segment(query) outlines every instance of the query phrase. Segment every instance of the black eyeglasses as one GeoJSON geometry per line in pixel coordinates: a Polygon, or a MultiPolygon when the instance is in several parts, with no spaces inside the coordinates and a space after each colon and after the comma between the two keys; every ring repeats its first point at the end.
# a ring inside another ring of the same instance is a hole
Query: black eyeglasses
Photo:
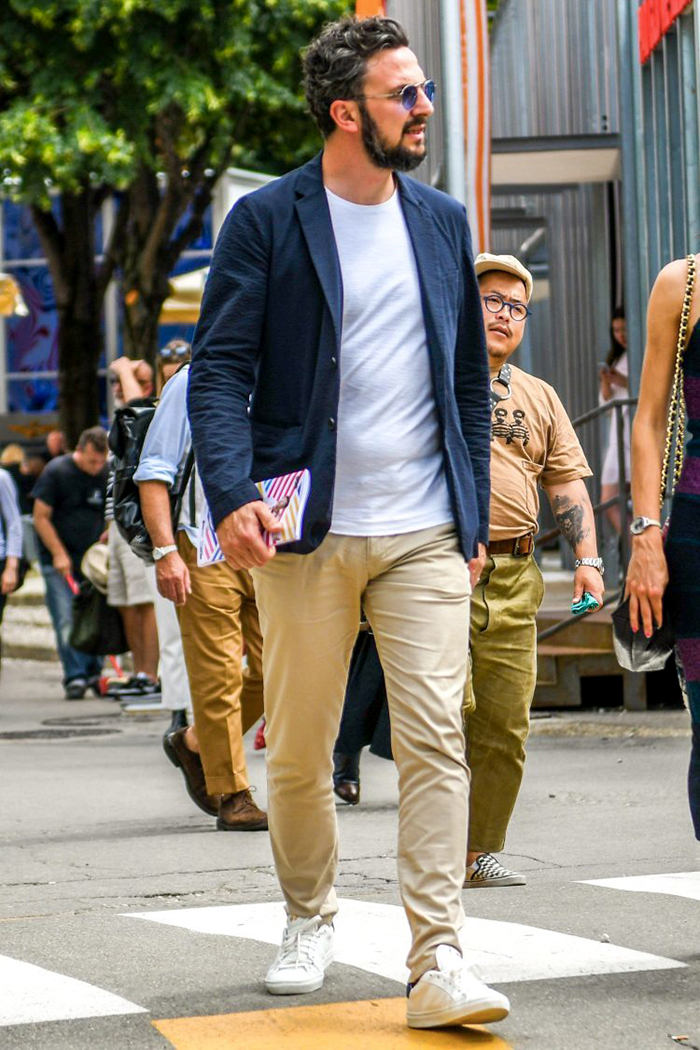
{"type": "Polygon", "coordinates": [[[191,349],[189,345],[182,345],[174,347],[165,347],[159,351],[158,356],[161,361],[166,362],[174,360],[182,360],[189,357],[191,353],[191,349]]]}
{"type": "Polygon", "coordinates": [[[421,83],[407,85],[390,93],[383,94],[355,96],[355,100],[366,99],[379,99],[383,98],[400,100],[403,108],[409,111],[414,108],[417,102],[419,90],[422,90],[430,103],[435,98],[436,86],[434,81],[429,79],[421,83]]]}
{"type": "Polygon", "coordinates": [[[532,311],[523,303],[506,301],[499,293],[491,293],[481,297],[487,310],[494,314],[499,313],[504,307],[508,308],[512,320],[519,322],[524,322],[527,317],[531,315],[532,311]]]}

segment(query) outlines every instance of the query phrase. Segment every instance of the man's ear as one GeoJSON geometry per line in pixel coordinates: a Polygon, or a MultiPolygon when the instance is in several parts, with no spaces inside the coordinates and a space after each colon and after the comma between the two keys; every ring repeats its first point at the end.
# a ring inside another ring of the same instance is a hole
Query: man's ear
{"type": "Polygon", "coordinates": [[[329,108],[330,115],[339,129],[351,134],[357,134],[360,130],[359,110],[356,102],[345,100],[335,100],[329,108]]]}

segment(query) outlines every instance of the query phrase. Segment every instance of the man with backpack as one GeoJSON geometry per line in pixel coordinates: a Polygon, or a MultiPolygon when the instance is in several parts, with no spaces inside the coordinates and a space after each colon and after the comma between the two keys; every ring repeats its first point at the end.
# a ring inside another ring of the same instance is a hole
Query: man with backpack
{"type": "MultiPolygon", "coordinates": [[[[159,644],[152,589],[144,564],[133,552],[120,533],[114,521],[110,521],[108,530],[109,564],[107,599],[109,605],[118,608],[133,659],[133,674],[124,681],[117,681],[108,687],[107,696],[128,702],[148,700],[158,703],[162,697],[158,678],[159,644]]],[[[154,391],[153,370],[148,362],[121,357],[110,364],[110,378],[117,406],[151,404],[154,391]]],[[[111,513],[111,502],[107,503],[108,520],[111,513]]]]}
{"type": "Polygon", "coordinates": [[[152,542],[158,591],[175,604],[178,613],[192,699],[194,726],[178,728],[164,737],[164,749],[171,762],[182,770],[190,797],[204,811],[217,817],[217,830],[267,830],[267,818],[251,798],[242,736],[263,714],[263,690],[261,660],[262,643],[251,576],[245,571],[233,571],[225,561],[203,567],[197,567],[197,524],[204,501],[198,477],[189,477],[174,519],[170,493],[180,489],[189,458],[191,439],[186,407],[189,365],[185,365],[169,380],[145,438],[134,480],[139,487],[143,518],[152,542]],[[247,649],[248,668],[244,673],[242,667],[243,639],[247,649]]]}

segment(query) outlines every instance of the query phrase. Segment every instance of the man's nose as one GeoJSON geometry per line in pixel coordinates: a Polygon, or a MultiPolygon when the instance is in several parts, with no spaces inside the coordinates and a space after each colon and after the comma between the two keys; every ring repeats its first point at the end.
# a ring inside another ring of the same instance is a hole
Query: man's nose
{"type": "Polygon", "coordinates": [[[411,113],[420,115],[431,116],[435,109],[421,85],[418,89],[416,102],[411,111],[411,113]]]}

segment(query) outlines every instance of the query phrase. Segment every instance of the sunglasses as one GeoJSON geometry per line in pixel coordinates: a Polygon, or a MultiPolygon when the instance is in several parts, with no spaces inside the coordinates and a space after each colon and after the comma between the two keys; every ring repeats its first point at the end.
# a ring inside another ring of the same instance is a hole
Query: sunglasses
{"type": "Polygon", "coordinates": [[[414,108],[418,100],[418,96],[419,90],[422,90],[429,102],[433,101],[436,91],[436,82],[430,79],[421,83],[408,85],[387,94],[366,95],[356,96],[356,100],[363,99],[378,99],[383,98],[400,100],[402,105],[405,110],[409,111],[414,108]]]}
{"type": "Polygon", "coordinates": [[[191,349],[189,346],[177,346],[179,347],[172,348],[166,347],[159,351],[158,356],[160,361],[167,362],[177,360],[183,360],[190,357],[191,349]]]}

